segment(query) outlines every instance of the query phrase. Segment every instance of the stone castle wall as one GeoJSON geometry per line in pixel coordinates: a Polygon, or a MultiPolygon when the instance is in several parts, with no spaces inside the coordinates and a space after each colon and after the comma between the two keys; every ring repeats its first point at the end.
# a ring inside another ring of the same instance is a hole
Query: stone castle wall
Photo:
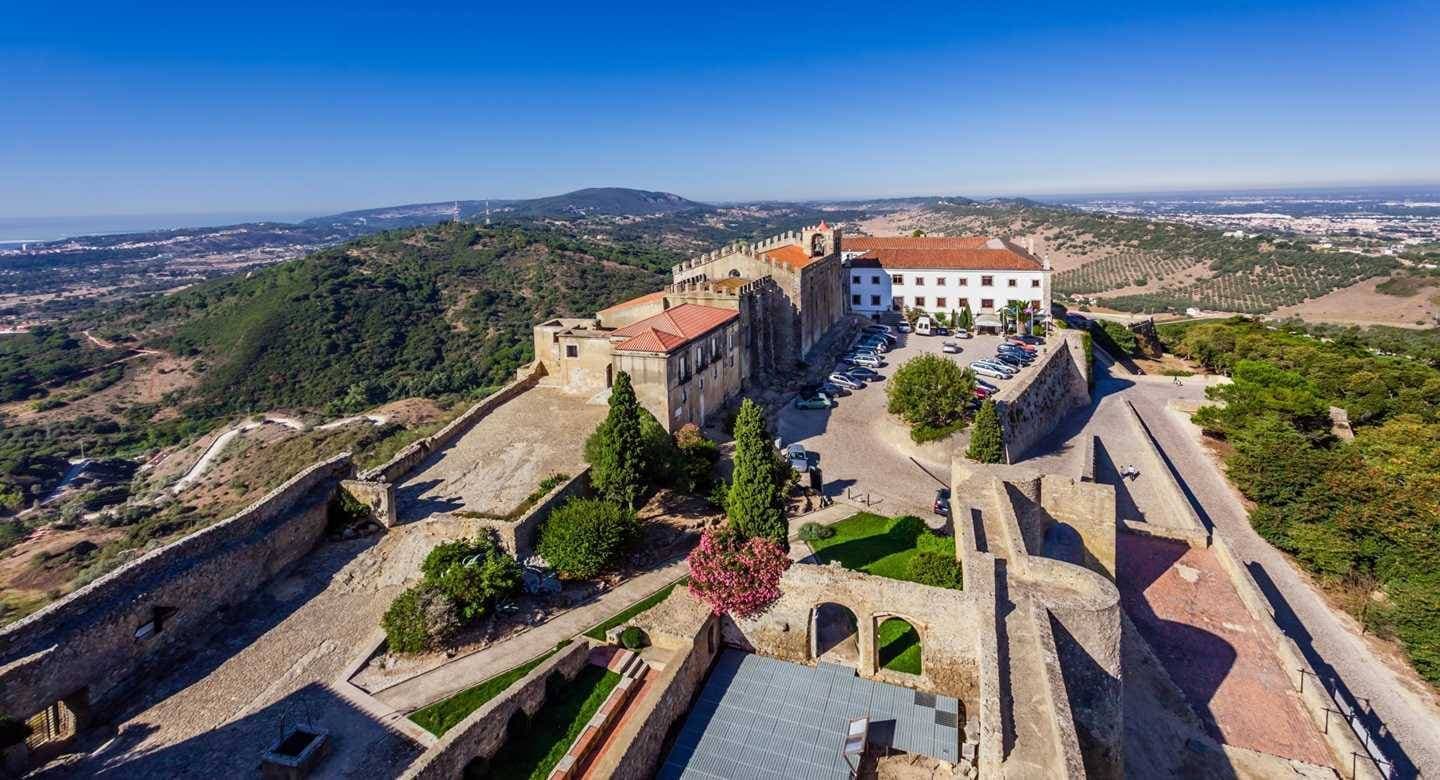
{"type": "Polygon", "coordinates": [[[325,533],[328,505],[340,482],[354,474],[349,452],[311,466],[241,512],[138,558],[26,618],[0,630],[0,711],[24,718],[59,700],[76,701],[101,719],[122,702],[127,691],[205,634],[216,610],[245,601],[263,585],[307,554],[325,533]]]}
{"type": "Polygon", "coordinates": [[[1079,334],[1061,330],[1052,337],[1052,343],[1038,362],[1038,369],[1019,382],[1007,384],[996,397],[997,408],[1004,433],[1006,458],[1009,463],[1017,462],[1024,453],[1052,431],[1071,410],[1089,403],[1088,371],[1079,334]]]}
{"type": "Polygon", "coordinates": [[[360,475],[361,480],[375,482],[398,482],[432,454],[447,447],[472,427],[477,422],[505,403],[538,384],[545,374],[543,364],[538,360],[522,369],[519,377],[496,392],[481,400],[437,432],[406,447],[384,464],[367,470],[360,475]]]}
{"type": "Polygon", "coordinates": [[[542,663],[499,695],[487,702],[449,730],[417,759],[401,777],[405,780],[451,780],[465,776],[466,766],[477,759],[488,760],[504,747],[508,737],[507,726],[511,716],[521,709],[532,718],[544,706],[547,693],[547,680],[553,673],[572,681],[587,663],[589,644],[581,641],[573,643],[542,663]]]}

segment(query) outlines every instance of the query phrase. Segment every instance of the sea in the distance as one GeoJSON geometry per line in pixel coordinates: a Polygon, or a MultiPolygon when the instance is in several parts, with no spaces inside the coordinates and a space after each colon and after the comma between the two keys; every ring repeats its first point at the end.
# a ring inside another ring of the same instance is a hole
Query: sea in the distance
{"type": "Polygon", "coordinates": [[[320,212],[302,213],[221,213],[160,214],[136,214],[89,216],[39,217],[0,217],[0,245],[17,245],[22,243],[52,241],[81,236],[105,235],[180,228],[204,227],[260,221],[293,222],[320,215],[320,212]]]}

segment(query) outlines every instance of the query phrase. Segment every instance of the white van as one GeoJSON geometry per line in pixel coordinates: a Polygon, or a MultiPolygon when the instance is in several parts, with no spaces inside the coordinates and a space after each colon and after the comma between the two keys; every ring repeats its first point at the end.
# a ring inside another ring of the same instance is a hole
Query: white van
{"type": "Polygon", "coordinates": [[[916,321],[914,328],[915,333],[922,335],[931,335],[933,326],[931,318],[921,315],[916,321]]]}

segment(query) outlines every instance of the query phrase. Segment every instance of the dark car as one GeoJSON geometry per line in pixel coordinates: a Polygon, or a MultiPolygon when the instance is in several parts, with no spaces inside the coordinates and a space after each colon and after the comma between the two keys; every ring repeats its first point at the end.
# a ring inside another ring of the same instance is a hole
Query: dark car
{"type": "Polygon", "coordinates": [[[948,517],[950,512],[948,503],[950,498],[950,490],[947,488],[941,488],[937,490],[933,505],[933,511],[939,515],[948,517]]]}
{"type": "Polygon", "coordinates": [[[1018,368],[1025,366],[1027,361],[1012,353],[1002,352],[997,353],[995,360],[1008,365],[1018,368]]]}
{"type": "Polygon", "coordinates": [[[1027,344],[1034,345],[1043,345],[1045,342],[1045,338],[1032,335],[1024,335],[1018,337],[1020,341],[1022,341],[1027,344]]]}

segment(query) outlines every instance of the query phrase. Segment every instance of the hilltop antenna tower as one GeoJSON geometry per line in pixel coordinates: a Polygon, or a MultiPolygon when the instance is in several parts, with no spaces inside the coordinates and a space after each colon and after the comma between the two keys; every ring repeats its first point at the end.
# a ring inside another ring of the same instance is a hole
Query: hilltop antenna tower
{"type": "Polygon", "coordinates": [[[488,226],[491,224],[490,215],[490,205],[488,199],[485,203],[485,225],[488,226]]]}
{"type": "Polygon", "coordinates": [[[455,201],[452,208],[452,222],[457,223],[461,220],[459,219],[460,212],[458,202],[459,201],[455,201]]]}

